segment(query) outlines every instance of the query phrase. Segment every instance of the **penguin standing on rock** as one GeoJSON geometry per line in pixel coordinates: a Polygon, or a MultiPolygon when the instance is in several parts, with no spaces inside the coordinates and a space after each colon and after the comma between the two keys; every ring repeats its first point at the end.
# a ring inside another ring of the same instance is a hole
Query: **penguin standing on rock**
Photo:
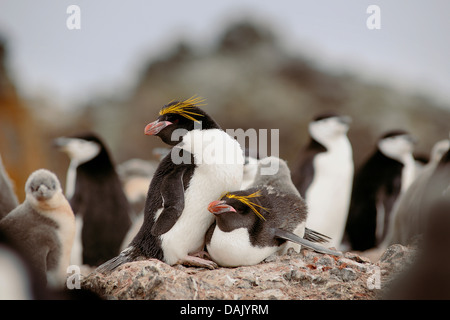
{"type": "MultiPolygon", "coordinates": [[[[97,266],[118,254],[123,240],[131,225],[130,213],[130,206],[122,188],[122,185],[110,156],[103,142],[95,134],[86,134],[73,137],[63,137],[55,139],[55,145],[68,155],[71,160],[67,174],[66,185],[66,195],[77,217],[77,244],[81,239],[82,263],[92,266],[97,266]]],[[[74,248],[74,254],[79,256],[71,262],[81,264],[78,260],[80,255],[74,248]]]]}
{"type": "Polygon", "coordinates": [[[427,218],[427,211],[423,207],[424,198],[427,193],[426,189],[430,189],[429,182],[442,157],[450,149],[450,140],[446,139],[440,141],[435,144],[432,150],[430,161],[421,169],[416,178],[405,193],[401,194],[397,204],[394,209],[386,238],[383,244],[386,248],[393,244],[397,244],[408,245],[414,238],[414,237],[423,233],[425,229],[425,222],[427,218]]]}
{"type": "Polygon", "coordinates": [[[212,259],[221,266],[232,267],[257,264],[272,254],[278,252],[284,253],[289,247],[293,247],[298,253],[301,245],[320,252],[336,255],[341,254],[323,247],[314,242],[326,242],[326,237],[306,228],[307,208],[301,196],[292,183],[288,167],[284,161],[276,157],[270,157],[258,160],[257,171],[252,186],[248,189],[225,194],[221,199],[211,202],[208,207],[209,211],[214,214],[216,221],[209,229],[206,235],[207,250],[212,259]],[[267,169],[267,164],[271,168],[279,168],[275,174],[262,174],[262,170],[267,169]]]}
{"type": "Polygon", "coordinates": [[[100,266],[96,271],[103,272],[112,270],[124,263],[132,261],[140,257],[155,258],[170,264],[184,264],[212,268],[216,266],[213,262],[193,255],[203,250],[206,231],[215,219],[207,210],[208,204],[227,191],[238,190],[242,182],[244,157],[239,143],[223,131],[211,117],[199,107],[203,99],[196,97],[181,101],[172,101],[161,109],[157,120],[147,125],[145,129],[146,134],[160,137],[162,141],[173,147],[170,152],[161,161],[151,181],[146,202],[143,225],[129,246],[117,257],[100,266]]]}
{"type": "Polygon", "coordinates": [[[30,175],[25,186],[26,200],[0,221],[0,229],[20,251],[38,274],[40,282],[54,288],[60,288],[65,284],[75,232],[75,218],[70,205],[64,196],[58,179],[54,173],[41,168],[30,175]]]}
{"type": "Polygon", "coordinates": [[[352,196],[346,228],[346,234],[353,250],[364,251],[378,246],[386,236],[390,219],[390,215],[400,194],[406,190],[415,178],[415,163],[413,155],[415,140],[410,134],[402,130],[395,130],[387,133],[379,139],[376,150],[362,166],[355,175],[352,196]]]}
{"type": "Polygon", "coordinates": [[[309,125],[310,142],[301,152],[297,166],[293,170],[292,180],[300,193],[306,200],[308,207],[307,227],[327,235],[331,238],[329,246],[338,248],[344,234],[351,194],[354,169],[352,147],[347,135],[351,119],[347,116],[341,116],[335,113],[326,113],[316,117],[309,125]]]}
{"type": "Polygon", "coordinates": [[[409,299],[413,300],[424,299],[437,300],[450,299],[450,269],[447,267],[450,263],[450,257],[448,250],[450,243],[450,233],[448,232],[450,224],[450,149],[447,149],[434,169],[427,183],[427,187],[423,189],[424,194],[421,197],[419,205],[422,211],[421,216],[421,229],[422,235],[418,252],[411,267],[391,282],[384,295],[383,299],[409,299]]]}

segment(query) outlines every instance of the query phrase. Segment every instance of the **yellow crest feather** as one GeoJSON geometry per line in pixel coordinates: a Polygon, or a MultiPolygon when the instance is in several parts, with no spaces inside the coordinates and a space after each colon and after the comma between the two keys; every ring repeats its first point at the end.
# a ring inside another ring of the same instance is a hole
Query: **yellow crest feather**
{"type": "Polygon", "coordinates": [[[246,205],[261,219],[266,220],[262,214],[256,209],[259,208],[268,212],[269,212],[269,210],[255,203],[250,201],[249,199],[261,196],[260,190],[257,191],[247,196],[240,196],[228,193],[225,194],[225,197],[232,199],[235,199],[241,202],[246,205]]]}
{"type": "Polygon", "coordinates": [[[193,116],[198,116],[203,117],[203,115],[191,110],[195,107],[207,105],[204,103],[205,99],[195,95],[190,98],[185,100],[174,103],[174,101],[169,102],[168,106],[160,110],[159,115],[162,115],[170,113],[178,114],[190,120],[195,121],[199,121],[193,116]]]}

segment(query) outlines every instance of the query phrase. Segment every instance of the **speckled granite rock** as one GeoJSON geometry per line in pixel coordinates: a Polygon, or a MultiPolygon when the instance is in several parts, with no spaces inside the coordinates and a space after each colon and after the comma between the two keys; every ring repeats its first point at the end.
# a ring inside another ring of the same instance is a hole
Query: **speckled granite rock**
{"type": "Polygon", "coordinates": [[[374,263],[364,256],[347,251],[342,257],[335,257],[305,250],[300,253],[291,251],[286,255],[270,257],[260,265],[210,270],[180,266],[171,266],[154,259],[138,261],[125,264],[109,274],[91,273],[82,280],[82,287],[93,291],[108,299],[206,300],[211,299],[240,300],[259,300],[276,299],[281,300],[304,299],[378,299],[385,285],[392,276],[402,271],[414,257],[415,250],[399,245],[395,245],[388,248],[379,260],[374,263]]]}

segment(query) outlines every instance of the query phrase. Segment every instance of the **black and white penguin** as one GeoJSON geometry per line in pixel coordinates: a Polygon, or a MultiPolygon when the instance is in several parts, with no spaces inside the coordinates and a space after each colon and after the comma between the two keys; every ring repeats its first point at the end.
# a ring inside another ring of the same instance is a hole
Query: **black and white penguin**
{"type": "Polygon", "coordinates": [[[378,141],[376,150],[359,169],[355,176],[351,201],[346,228],[346,234],[352,250],[364,251],[380,245],[387,233],[391,213],[400,194],[406,191],[415,178],[415,162],[413,156],[415,141],[410,134],[402,130],[395,130],[384,134],[378,141]]]}
{"type": "Polygon", "coordinates": [[[0,221],[0,229],[20,251],[38,274],[40,283],[44,283],[53,288],[60,288],[65,284],[75,232],[75,218],[69,203],[63,195],[59,180],[54,173],[44,169],[39,169],[30,175],[25,186],[26,198],[24,202],[18,206],[0,221]]]}
{"type": "Polygon", "coordinates": [[[16,207],[17,207],[19,203],[16,195],[14,191],[12,183],[4,167],[1,156],[0,157],[0,220],[16,207]]]}
{"type": "Polygon", "coordinates": [[[425,199],[426,199],[422,205],[427,210],[431,207],[437,202],[441,202],[442,199],[448,204],[450,201],[450,149],[448,149],[442,156],[433,173],[429,180],[428,187],[426,190],[425,199]]]}
{"type": "Polygon", "coordinates": [[[92,266],[97,266],[120,253],[121,244],[131,225],[130,212],[130,205],[123,190],[122,185],[106,146],[97,135],[90,133],[72,137],[62,137],[55,139],[55,144],[70,157],[70,162],[66,182],[66,195],[77,217],[77,235],[76,246],[73,251],[73,264],[86,264],[92,266]]]}
{"type": "Polygon", "coordinates": [[[215,222],[209,229],[206,235],[206,245],[208,253],[215,262],[222,266],[231,267],[257,264],[275,252],[284,253],[292,246],[298,253],[301,245],[326,253],[339,255],[340,253],[327,249],[307,239],[307,235],[316,241],[321,242],[326,241],[324,237],[305,228],[307,213],[306,204],[292,182],[288,166],[283,160],[276,157],[269,157],[258,160],[257,169],[252,185],[249,189],[227,193],[219,200],[209,203],[208,210],[216,216],[215,222]],[[276,174],[261,174],[262,170],[277,167],[276,174]]]}
{"type": "Polygon", "coordinates": [[[418,253],[415,257],[413,265],[409,268],[390,284],[388,290],[385,290],[385,299],[409,299],[413,300],[422,299],[434,299],[432,300],[450,299],[450,292],[449,288],[450,280],[450,269],[447,267],[450,262],[450,256],[447,251],[450,245],[450,233],[448,232],[450,225],[450,149],[448,149],[441,158],[429,179],[426,187],[420,201],[422,230],[422,236],[418,244],[418,253]]]}
{"type": "Polygon", "coordinates": [[[293,169],[292,180],[300,193],[306,200],[308,207],[307,227],[330,237],[329,246],[338,248],[342,240],[346,223],[351,194],[354,170],[352,146],[347,136],[351,119],[347,116],[341,116],[335,113],[328,113],[317,116],[309,125],[310,141],[301,151],[297,165],[293,169]]]}
{"type": "Polygon", "coordinates": [[[383,244],[385,248],[393,244],[397,244],[408,245],[414,238],[414,237],[423,233],[425,229],[425,222],[427,218],[427,212],[423,207],[424,198],[427,193],[426,191],[429,187],[430,180],[443,155],[450,149],[450,139],[445,139],[438,142],[433,146],[429,162],[421,168],[415,180],[405,192],[399,196],[398,202],[394,208],[388,230],[388,233],[383,244]]]}
{"type": "Polygon", "coordinates": [[[109,271],[126,262],[132,261],[141,256],[148,258],[156,258],[172,265],[177,263],[215,268],[214,262],[191,255],[203,250],[205,235],[214,218],[207,210],[208,204],[227,191],[238,190],[242,182],[244,157],[239,143],[223,131],[220,127],[208,114],[198,107],[203,102],[201,98],[194,97],[183,101],[173,101],[163,107],[157,120],[147,125],[145,129],[146,134],[160,137],[162,141],[173,147],[170,152],[161,161],[151,181],[145,208],[144,222],[140,230],[129,246],[117,257],[96,269],[101,272],[109,271]]]}

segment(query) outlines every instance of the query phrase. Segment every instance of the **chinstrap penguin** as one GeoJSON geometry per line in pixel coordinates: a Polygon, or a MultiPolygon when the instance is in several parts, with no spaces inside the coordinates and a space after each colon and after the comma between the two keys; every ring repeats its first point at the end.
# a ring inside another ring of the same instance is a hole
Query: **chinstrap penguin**
{"type": "Polygon", "coordinates": [[[4,167],[1,156],[0,157],[0,220],[16,207],[17,207],[19,203],[16,195],[14,191],[12,183],[4,167]]]}
{"type": "Polygon", "coordinates": [[[41,283],[46,283],[50,287],[61,287],[65,284],[75,232],[75,218],[70,205],[63,194],[59,181],[55,174],[45,169],[39,169],[30,175],[25,186],[26,198],[24,202],[18,206],[0,221],[0,229],[20,251],[27,259],[38,274],[41,283]]]}
{"type": "Polygon", "coordinates": [[[206,235],[207,251],[211,258],[221,266],[231,267],[257,264],[275,252],[283,253],[292,246],[298,253],[301,245],[326,253],[340,255],[340,253],[322,247],[312,241],[325,242],[326,237],[305,228],[305,224],[307,216],[307,206],[299,193],[291,181],[290,172],[285,162],[277,157],[268,157],[258,160],[257,171],[251,187],[249,189],[227,193],[219,200],[214,201],[209,204],[208,209],[216,218],[215,222],[209,229],[206,235]],[[261,174],[261,168],[273,167],[273,163],[279,166],[276,174],[270,175],[261,174]],[[311,240],[307,240],[309,235],[311,240]]]}
{"type": "Polygon", "coordinates": [[[157,136],[168,145],[173,146],[170,152],[161,161],[153,177],[149,189],[145,209],[144,222],[140,230],[129,246],[116,257],[96,269],[101,272],[109,271],[126,262],[132,261],[141,256],[148,258],[156,258],[170,264],[184,264],[212,268],[216,267],[213,262],[192,255],[203,250],[205,234],[214,219],[207,209],[208,204],[225,192],[238,190],[242,182],[244,158],[242,150],[238,142],[225,133],[220,127],[208,114],[198,107],[204,100],[200,98],[194,97],[181,101],[173,101],[161,108],[158,119],[145,127],[145,134],[157,136]],[[232,159],[226,157],[233,155],[232,159]]]}
{"type": "Polygon", "coordinates": [[[440,141],[435,144],[432,150],[430,160],[420,171],[414,181],[406,191],[405,193],[401,194],[392,214],[391,221],[389,225],[388,234],[382,246],[386,248],[393,244],[397,244],[408,245],[417,236],[423,234],[427,217],[427,211],[423,209],[424,198],[427,193],[427,189],[430,188],[430,180],[443,155],[450,149],[450,140],[446,139],[440,141]]]}
{"type": "Polygon", "coordinates": [[[124,192],[118,175],[115,169],[113,161],[105,145],[99,137],[94,134],[89,133],[71,137],[61,137],[54,140],[55,145],[69,156],[70,162],[66,182],[66,195],[76,216],[77,228],[77,238],[73,254],[73,264],[86,264],[92,266],[97,266],[120,253],[121,245],[131,225],[130,212],[131,208],[124,192]]]}
{"type": "Polygon", "coordinates": [[[301,150],[298,162],[293,169],[292,179],[294,184],[307,203],[308,209],[307,227],[330,237],[329,246],[338,248],[344,234],[351,194],[354,170],[352,147],[347,135],[352,118],[346,116],[341,116],[335,113],[326,113],[317,116],[309,125],[310,142],[301,150]]]}
{"type": "Polygon", "coordinates": [[[415,178],[415,164],[412,153],[414,148],[415,140],[410,134],[402,130],[396,130],[385,133],[379,140],[375,151],[359,169],[355,175],[352,196],[346,228],[346,234],[352,250],[364,251],[380,245],[386,236],[390,220],[390,215],[400,194],[406,191],[415,178]]]}

